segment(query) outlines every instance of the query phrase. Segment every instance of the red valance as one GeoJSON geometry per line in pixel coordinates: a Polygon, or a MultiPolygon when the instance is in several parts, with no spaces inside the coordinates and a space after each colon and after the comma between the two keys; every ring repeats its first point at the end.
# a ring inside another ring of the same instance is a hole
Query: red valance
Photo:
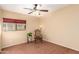
{"type": "Polygon", "coordinates": [[[7,18],[3,18],[3,22],[10,23],[15,23],[26,24],[26,20],[16,19],[7,18]]]}
{"type": "Polygon", "coordinates": [[[26,24],[26,21],[24,20],[17,20],[14,22],[19,23],[26,24]]]}

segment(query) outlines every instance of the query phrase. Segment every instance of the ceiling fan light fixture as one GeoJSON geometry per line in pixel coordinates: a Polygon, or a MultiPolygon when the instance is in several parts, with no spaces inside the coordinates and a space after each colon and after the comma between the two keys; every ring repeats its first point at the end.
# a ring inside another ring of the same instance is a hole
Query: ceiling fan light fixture
{"type": "Polygon", "coordinates": [[[39,4],[32,4],[34,5],[33,9],[29,8],[25,8],[23,9],[27,9],[32,11],[27,14],[29,14],[40,15],[40,12],[48,12],[48,10],[42,10],[41,8],[41,10],[37,7],[41,7],[43,5],[39,4]]]}

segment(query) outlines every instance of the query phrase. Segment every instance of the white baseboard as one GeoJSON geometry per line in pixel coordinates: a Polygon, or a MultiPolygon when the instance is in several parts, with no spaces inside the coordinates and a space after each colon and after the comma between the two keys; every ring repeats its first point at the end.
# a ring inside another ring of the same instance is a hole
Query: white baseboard
{"type": "Polygon", "coordinates": [[[20,42],[18,43],[5,46],[1,47],[3,48],[1,49],[9,47],[16,45],[22,44],[23,43],[27,43],[25,40],[24,42],[20,42]]]}

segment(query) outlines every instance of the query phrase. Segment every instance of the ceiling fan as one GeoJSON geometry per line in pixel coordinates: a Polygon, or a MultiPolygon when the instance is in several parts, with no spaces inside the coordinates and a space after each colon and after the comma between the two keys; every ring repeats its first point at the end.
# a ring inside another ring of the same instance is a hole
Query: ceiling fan
{"type": "MultiPolygon", "coordinates": [[[[40,5],[41,8],[41,5],[39,4],[32,4],[34,5],[33,9],[29,8],[25,8],[23,9],[27,9],[32,11],[27,14],[30,14],[37,11],[46,12],[48,12],[48,10],[41,10],[36,8],[40,5]]],[[[40,16],[40,13],[39,14],[40,16]]]]}

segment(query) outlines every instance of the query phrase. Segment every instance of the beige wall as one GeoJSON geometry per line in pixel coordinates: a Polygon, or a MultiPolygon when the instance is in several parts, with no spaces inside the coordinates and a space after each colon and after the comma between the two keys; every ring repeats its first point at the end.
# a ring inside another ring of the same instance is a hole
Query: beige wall
{"type": "Polygon", "coordinates": [[[3,42],[2,41],[3,45],[3,49],[5,47],[13,46],[12,45],[20,44],[26,42],[27,42],[27,35],[26,37],[28,31],[29,32],[33,32],[38,26],[38,20],[37,22],[38,18],[37,17],[25,15],[20,14],[8,11],[3,11],[3,17],[9,18],[22,19],[26,20],[27,21],[26,26],[26,30],[24,31],[11,31],[3,32],[2,38],[3,42]]]}
{"type": "Polygon", "coordinates": [[[2,34],[1,35],[2,32],[2,26],[1,28],[2,20],[2,10],[0,10],[0,50],[1,52],[2,44],[2,36],[1,38],[2,34]]]}
{"type": "Polygon", "coordinates": [[[1,37],[1,21],[0,24],[0,52],[1,50],[1,44],[2,46],[1,42],[2,44],[1,40],[2,42],[1,37]]]}
{"type": "Polygon", "coordinates": [[[66,7],[65,7],[54,12],[52,12],[45,16],[40,18],[41,19],[41,23],[43,27],[42,26],[42,30],[44,35],[45,40],[49,41],[53,43],[61,45],[69,48],[74,49],[79,51],[79,5],[70,5],[66,7]]]}

